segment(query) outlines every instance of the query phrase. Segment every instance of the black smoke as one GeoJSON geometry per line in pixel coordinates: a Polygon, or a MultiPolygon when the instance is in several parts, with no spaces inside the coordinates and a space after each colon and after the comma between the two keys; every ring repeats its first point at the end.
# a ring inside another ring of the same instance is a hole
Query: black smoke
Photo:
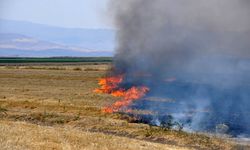
{"type": "MultiPolygon", "coordinates": [[[[165,102],[142,100],[133,105],[134,108],[140,109],[151,110],[159,114],[172,115],[176,121],[183,123],[185,127],[200,131],[215,131],[217,126],[223,124],[229,127],[229,133],[234,135],[245,134],[250,135],[250,16],[250,2],[247,0],[110,0],[110,9],[114,19],[114,23],[117,29],[117,42],[114,63],[115,68],[114,73],[126,75],[126,79],[121,86],[139,85],[138,84],[149,86],[151,90],[146,97],[157,97],[174,99],[174,102],[165,102]],[[176,80],[170,82],[174,77],[176,80]]],[[[156,114],[151,121],[160,121],[156,114]]]]}

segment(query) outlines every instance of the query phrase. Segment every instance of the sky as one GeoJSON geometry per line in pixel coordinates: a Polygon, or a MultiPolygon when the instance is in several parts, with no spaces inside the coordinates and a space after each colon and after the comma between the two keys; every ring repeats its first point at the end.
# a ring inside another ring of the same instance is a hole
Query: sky
{"type": "Polygon", "coordinates": [[[112,28],[108,20],[107,10],[106,5],[107,7],[108,0],[0,0],[0,18],[3,19],[17,20],[26,21],[43,24],[63,27],[76,28],[112,28]]]}

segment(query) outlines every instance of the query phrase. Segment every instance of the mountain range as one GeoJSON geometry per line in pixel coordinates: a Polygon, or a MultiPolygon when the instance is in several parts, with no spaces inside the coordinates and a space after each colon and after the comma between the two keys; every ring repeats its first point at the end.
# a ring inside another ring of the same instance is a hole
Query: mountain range
{"type": "Polygon", "coordinates": [[[17,56],[24,57],[22,56],[35,57],[42,57],[65,56],[111,56],[113,55],[115,35],[115,31],[110,29],[93,29],[69,28],[57,27],[39,24],[22,21],[16,21],[10,20],[0,19],[0,56],[17,56]]]}

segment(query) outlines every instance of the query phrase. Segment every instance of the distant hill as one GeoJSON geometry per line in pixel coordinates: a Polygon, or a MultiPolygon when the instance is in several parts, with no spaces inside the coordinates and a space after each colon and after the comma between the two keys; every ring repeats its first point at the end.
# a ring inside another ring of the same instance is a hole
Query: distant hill
{"type": "Polygon", "coordinates": [[[22,54],[27,54],[27,51],[23,51],[29,49],[29,54],[32,55],[32,46],[37,55],[44,54],[48,55],[65,56],[70,55],[70,56],[87,54],[91,55],[103,56],[112,55],[113,53],[114,47],[115,31],[108,29],[89,29],[71,28],[67,28],[57,27],[39,24],[22,21],[16,21],[10,20],[0,19],[0,33],[2,33],[0,36],[0,55],[6,54],[11,55],[18,51],[17,55],[22,54]],[[8,41],[15,37],[15,36],[19,36],[19,41],[8,41]],[[8,44],[9,48],[2,44],[8,44]],[[37,51],[38,49],[44,51],[37,51]]]}
{"type": "Polygon", "coordinates": [[[61,56],[112,56],[112,51],[98,50],[90,50],[82,48],[70,46],[68,46],[61,44],[50,42],[45,41],[41,40],[31,37],[19,34],[15,34],[11,33],[11,34],[4,33],[0,33],[0,56],[13,56],[26,57],[24,56],[31,57],[40,57],[61,56]]]}

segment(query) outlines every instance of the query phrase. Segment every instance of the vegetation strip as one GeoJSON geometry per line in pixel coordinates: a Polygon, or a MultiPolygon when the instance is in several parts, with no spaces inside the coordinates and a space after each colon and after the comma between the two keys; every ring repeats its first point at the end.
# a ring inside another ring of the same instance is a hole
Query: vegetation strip
{"type": "Polygon", "coordinates": [[[76,62],[112,62],[112,57],[58,57],[44,58],[40,58],[18,57],[0,57],[0,63],[62,63],[69,62],[67,63],[76,62]]]}

